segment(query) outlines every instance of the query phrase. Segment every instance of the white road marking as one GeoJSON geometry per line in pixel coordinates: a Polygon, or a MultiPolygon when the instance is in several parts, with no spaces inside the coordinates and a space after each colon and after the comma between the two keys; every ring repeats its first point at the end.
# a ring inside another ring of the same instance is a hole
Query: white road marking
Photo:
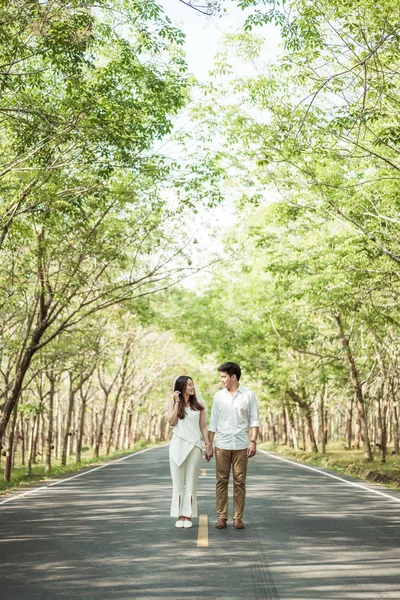
{"type": "Polygon", "coordinates": [[[89,469],[70,477],[57,480],[47,485],[43,485],[33,489],[21,494],[17,494],[10,497],[4,500],[0,501],[0,505],[5,504],[14,500],[18,500],[27,496],[33,493],[42,491],[54,486],[77,478],[96,471],[106,467],[123,461],[134,456],[136,456],[160,446],[158,446],[151,448],[147,448],[141,451],[135,452],[119,459],[113,461],[107,462],[95,468],[89,469]]]}
{"type": "Polygon", "coordinates": [[[347,480],[332,474],[323,471],[317,468],[301,463],[296,462],[291,460],[271,453],[264,450],[259,449],[259,452],[266,454],[272,458],[286,462],[292,465],[307,469],[315,472],[321,475],[323,475],[347,484],[351,486],[359,488],[365,491],[373,493],[399,503],[400,503],[400,498],[391,495],[357,483],[353,482],[347,480]]]}

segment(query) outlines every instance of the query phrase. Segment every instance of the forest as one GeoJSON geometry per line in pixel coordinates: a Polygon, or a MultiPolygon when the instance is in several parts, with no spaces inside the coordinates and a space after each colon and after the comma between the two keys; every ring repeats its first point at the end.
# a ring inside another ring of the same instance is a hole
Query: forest
{"type": "Polygon", "coordinates": [[[337,447],[367,463],[391,464],[399,480],[400,392],[400,7],[396,0],[359,0],[350,7],[342,0],[187,0],[98,0],[12,0],[1,3],[0,54],[0,188],[0,469],[6,485],[47,475],[169,439],[166,411],[175,376],[189,373],[209,406],[218,387],[217,366],[228,359],[240,363],[246,384],[257,392],[261,413],[260,439],[271,446],[320,456],[337,447]],[[240,10],[236,31],[224,35],[209,78],[202,82],[192,74],[185,56],[185,31],[169,16],[168,5],[183,4],[203,23],[222,19],[232,6],[240,10]],[[275,57],[266,49],[271,26],[279,32],[280,44],[275,57]]]}

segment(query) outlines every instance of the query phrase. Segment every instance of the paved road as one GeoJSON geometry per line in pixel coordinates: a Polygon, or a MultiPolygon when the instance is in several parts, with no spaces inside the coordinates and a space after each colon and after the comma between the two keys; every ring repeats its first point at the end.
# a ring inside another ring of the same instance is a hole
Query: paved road
{"type": "Polygon", "coordinates": [[[316,471],[259,452],[250,464],[248,480],[248,498],[245,519],[247,526],[243,532],[231,527],[221,531],[214,529],[214,465],[202,463],[207,475],[199,480],[199,512],[209,515],[209,547],[197,548],[198,529],[174,529],[174,520],[168,517],[171,492],[167,447],[158,447],[24,496],[16,496],[9,502],[0,499],[0,599],[5,600],[143,600],[185,599],[252,600],[270,599],[293,600],[400,599],[400,493],[345,477],[354,486],[316,471]],[[392,497],[380,496],[375,490],[392,497]]]}

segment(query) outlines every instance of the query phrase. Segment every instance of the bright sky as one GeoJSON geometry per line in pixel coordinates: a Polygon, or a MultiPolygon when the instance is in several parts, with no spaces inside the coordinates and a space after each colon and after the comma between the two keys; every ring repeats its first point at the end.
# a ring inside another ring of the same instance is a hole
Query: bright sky
{"type": "MultiPolygon", "coordinates": [[[[241,30],[247,13],[238,8],[235,0],[227,0],[225,4],[226,11],[220,17],[207,17],[184,5],[178,0],[158,0],[160,4],[176,26],[180,28],[186,35],[185,51],[189,70],[200,81],[204,81],[210,78],[208,73],[213,67],[214,57],[221,48],[221,40],[224,35],[230,33],[236,33],[241,30]]],[[[192,230],[199,242],[198,250],[202,253],[210,251],[222,253],[222,239],[227,230],[235,223],[236,217],[234,213],[234,199],[232,194],[227,194],[227,198],[223,205],[208,211],[201,211],[197,218],[193,218],[192,230]]],[[[255,33],[262,33],[266,38],[263,57],[263,62],[275,62],[277,54],[280,37],[278,29],[271,24],[255,30],[255,33]]],[[[197,287],[196,280],[201,282],[203,278],[192,277],[184,283],[187,287],[197,287]]]]}
{"type": "MultiPolygon", "coordinates": [[[[242,26],[248,13],[238,8],[235,0],[228,0],[225,4],[226,11],[220,17],[207,17],[184,5],[178,0],[159,0],[159,4],[163,7],[166,13],[172,20],[186,35],[186,42],[185,47],[189,69],[200,80],[207,79],[208,71],[212,68],[214,57],[219,50],[221,37],[227,33],[236,33],[242,26]]],[[[277,53],[277,49],[280,39],[279,31],[275,26],[271,25],[254,30],[257,32],[262,32],[267,38],[265,61],[274,61],[277,53]]]]}

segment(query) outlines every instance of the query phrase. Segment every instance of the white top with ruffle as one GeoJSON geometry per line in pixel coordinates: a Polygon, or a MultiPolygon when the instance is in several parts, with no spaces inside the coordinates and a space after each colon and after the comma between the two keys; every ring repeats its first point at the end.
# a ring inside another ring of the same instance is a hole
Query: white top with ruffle
{"type": "Polygon", "coordinates": [[[170,456],[179,467],[182,464],[194,446],[196,446],[202,449],[203,445],[200,427],[200,410],[193,410],[189,408],[185,408],[185,419],[178,419],[177,423],[173,428],[173,433],[170,445],[170,456]]]}

